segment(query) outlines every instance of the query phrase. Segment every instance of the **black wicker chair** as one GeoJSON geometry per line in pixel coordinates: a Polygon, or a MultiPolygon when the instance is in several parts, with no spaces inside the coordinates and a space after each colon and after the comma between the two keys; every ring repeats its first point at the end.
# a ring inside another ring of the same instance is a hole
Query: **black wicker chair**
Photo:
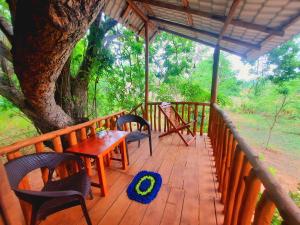
{"type": "MultiPolygon", "coordinates": [[[[150,123],[149,125],[148,121],[139,116],[135,115],[133,115],[127,114],[129,115],[125,115],[118,118],[117,122],[117,126],[118,130],[123,130],[124,125],[127,123],[133,122],[138,124],[138,130],[130,132],[131,133],[127,135],[126,140],[126,145],[131,142],[139,141],[138,142],[138,147],[140,147],[140,141],[145,138],[148,138],[149,140],[150,154],[152,157],[152,147],[151,130],[150,123]],[[148,128],[144,131],[143,131],[142,127],[144,127],[148,128]]],[[[128,150],[127,152],[128,164],[129,164],[128,150]]]]}
{"type": "Polygon", "coordinates": [[[71,154],[50,152],[48,153],[40,153],[28,155],[12,160],[5,164],[6,170],[11,187],[14,191],[18,198],[27,202],[32,205],[31,225],[36,225],[38,221],[43,220],[49,215],[54,213],[80,204],[88,225],[92,225],[85,203],[85,197],[90,193],[91,195],[91,188],[90,179],[87,174],[83,163],[79,156],[71,154]],[[18,186],[23,177],[30,172],[39,168],[48,168],[49,172],[48,181],[44,186],[41,191],[23,190],[18,188],[18,186]],[[77,162],[80,171],[75,173],[74,174],[62,179],[53,181],[52,179],[54,170],[63,162],[72,161],[77,162]]]}

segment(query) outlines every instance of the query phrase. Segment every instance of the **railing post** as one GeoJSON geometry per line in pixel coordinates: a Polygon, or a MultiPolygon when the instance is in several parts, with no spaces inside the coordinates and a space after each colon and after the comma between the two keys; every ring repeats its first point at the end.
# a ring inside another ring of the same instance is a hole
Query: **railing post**
{"type": "Polygon", "coordinates": [[[1,209],[5,222],[5,224],[9,225],[13,225],[18,224],[24,225],[26,224],[22,210],[19,202],[15,195],[11,189],[7,176],[5,169],[1,161],[0,164],[0,181],[1,179],[0,186],[0,203],[1,209]]]}
{"type": "Polygon", "coordinates": [[[144,117],[147,121],[148,119],[148,109],[149,91],[149,26],[147,21],[144,22],[145,30],[145,113],[144,117]]]}
{"type": "Polygon", "coordinates": [[[210,104],[211,102],[210,109],[209,126],[209,128],[211,128],[212,116],[212,110],[213,104],[217,102],[217,96],[218,78],[218,73],[219,61],[220,49],[218,45],[215,48],[213,56],[213,69],[212,78],[211,91],[211,95],[210,104]]]}

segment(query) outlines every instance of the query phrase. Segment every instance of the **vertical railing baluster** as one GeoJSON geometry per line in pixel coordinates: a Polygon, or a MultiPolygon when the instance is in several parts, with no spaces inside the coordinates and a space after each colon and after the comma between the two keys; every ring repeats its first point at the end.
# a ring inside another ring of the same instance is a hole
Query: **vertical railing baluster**
{"type": "MultiPolygon", "coordinates": [[[[185,109],[185,105],[186,104],[182,103],[182,109],[181,116],[184,121],[184,117],[185,111],[184,113],[185,109]]],[[[183,130],[181,130],[182,135],[183,134],[183,130]]]]}
{"type": "MultiPolygon", "coordinates": [[[[31,205],[25,201],[21,200],[19,200],[23,213],[24,216],[26,221],[26,224],[30,224],[31,214],[31,205]]],[[[19,184],[19,187],[20,189],[29,190],[31,189],[28,177],[29,176],[25,176],[21,181],[19,184]]],[[[21,151],[16,151],[14,152],[6,154],[8,162],[9,161],[20,157],[23,155],[19,152],[21,151]]]]}
{"type": "Polygon", "coordinates": [[[193,118],[194,116],[193,120],[194,118],[193,129],[193,134],[196,135],[197,131],[198,117],[198,104],[194,104],[194,114],[193,118]]]}
{"type": "MultiPolygon", "coordinates": [[[[39,142],[35,144],[35,148],[37,153],[41,153],[44,152],[45,148],[44,144],[42,143],[44,142],[39,142]]],[[[41,168],[42,177],[44,184],[46,184],[48,180],[48,175],[49,173],[47,168],[41,168]]]]}
{"type": "Polygon", "coordinates": [[[238,219],[237,224],[250,225],[251,225],[251,221],[253,217],[254,212],[257,202],[258,196],[259,198],[259,193],[261,185],[260,181],[256,175],[254,170],[252,168],[249,175],[246,179],[245,182],[245,190],[244,192],[238,219]]]}
{"type": "MultiPolygon", "coordinates": [[[[86,166],[88,175],[91,176],[92,176],[92,167],[90,159],[86,157],[84,157],[84,161],[86,166]]],[[[87,134],[85,126],[84,128],[81,128],[80,131],[80,139],[81,141],[85,141],[87,138],[87,134]]],[[[101,126],[100,120],[98,125],[100,124],[101,126]]]]}
{"type": "Polygon", "coordinates": [[[161,111],[159,108],[158,113],[158,124],[159,132],[161,132],[162,128],[161,130],[161,125],[162,121],[160,120],[162,120],[161,115],[161,111]]]}
{"type": "Polygon", "coordinates": [[[231,171],[230,172],[230,176],[228,189],[227,196],[228,196],[224,205],[224,225],[230,225],[231,223],[234,207],[235,197],[237,190],[239,182],[239,180],[242,168],[244,155],[241,150],[239,146],[238,144],[235,152],[231,171]]]}
{"type": "Polygon", "coordinates": [[[254,214],[254,218],[253,225],[267,225],[271,224],[272,219],[276,208],[275,204],[271,201],[266,190],[265,189],[256,207],[255,213],[254,214]]]}
{"type": "Polygon", "coordinates": [[[233,135],[232,135],[231,131],[229,131],[229,135],[228,148],[226,160],[225,165],[224,177],[223,180],[224,180],[222,188],[223,191],[222,192],[221,201],[224,205],[225,203],[227,198],[227,194],[229,182],[230,176],[229,178],[230,173],[231,165],[234,152],[236,146],[233,139],[233,135]]]}
{"type": "MultiPolygon", "coordinates": [[[[191,119],[191,106],[192,105],[188,104],[188,113],[187,111],[188,115],[187,122],[190,123],[191,119]]],[[[187,134],[189,134],[189,132],[187,128],[186,131],[187,129],[187,134]]]]}
{"type": "Polygon", "coordinates": [[[151,105],[153,104],[149,105],[150,109],[150,125],[152,131],[154,126],[153,127],[154,123],[153,125],[153,105],[151,105]]]}
{"type": "Polygon", "coordinates": [[[203,136],[204,123],[205,115],[205,105],[202,105],[202,111],[201,118],[200,131],[200,135],[203,136]]]}
{"type": "Polygon", "coordinates": [[[158,105],[154,104],[154,130],[157,131],[157,106],[158,105]]]}
{"type": "Polygon", "coordinates": [[[228,155],[228,150],[229,134],[229,130],[225,125],[225,135],[222,147],[222,159],[220,161],[220,169],[219,186],[219,192],[222,192],[223,190],[224,175],[226,167],[226,159],[228,155]]]}
{"type": "Polygon", "coordinates": [[[240,210],[242,205],[242,201],[245,189],[245,179],[249,174],[251,169],[251,165],[247,159],[246,156],[244,156],[242,169],[241,172],[239,179],[239,182],[235,198],[233,209],[232,221],[231,225],[239,225],[238,222],[238,218],[240,210]]]}

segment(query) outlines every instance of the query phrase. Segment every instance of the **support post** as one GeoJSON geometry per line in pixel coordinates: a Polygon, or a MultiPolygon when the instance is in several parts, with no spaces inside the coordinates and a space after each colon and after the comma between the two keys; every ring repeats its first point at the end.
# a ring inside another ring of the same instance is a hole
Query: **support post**
{"type": "Polygon", "coordinates": [[[212,131],[210,130],[212,129],[211,125],[213,117],[212,113],[213,109],[213,104],[216,103],[217,99],[217,95],[218,79],[218,72],[219,62],[220,48],[218,44],[215,48],[213,56],[213,63],[212,80],[211,88],[210,111],[209,121],[208,130],[208,134],[211,134],[212,131]]]}
{"type": "Polygon", "coordinates": [[[219,45],[217,45],[214,51],[213,58],[213,69],[212,76],[211,93],[211,101],[210,99],[211,104],[215,103],[217,100],[217,96],[218,78],[218,73],[219,61],[220,49],[219,45]]]}
{"type": "Polygon", "coordinates": [[[147,121],[148,119],[148,109],[149,91],[149,26],[148,22],[145,22],[145,113],[144,117],[147,121]]]}

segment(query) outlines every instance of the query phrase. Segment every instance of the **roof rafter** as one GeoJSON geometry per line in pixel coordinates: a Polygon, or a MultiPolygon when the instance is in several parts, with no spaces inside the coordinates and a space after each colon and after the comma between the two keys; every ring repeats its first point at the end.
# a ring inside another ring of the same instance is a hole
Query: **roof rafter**
{"type": "Polygon", "coordinates": [[[150,24],[149,28],[151,27],[153,29],[154,33],[157,29],[156,25],[150,21],[149,20],[149,19],[139,7],[131,0],[126,0],[126,1],[131,8],[141,19],[144,23],[144,27],[143,25],[144,28],[146,23],[148,23],[149,26],[150,24]]]}
{"type": "MultiPolygon", "coordinates": [[[[187,7],[172,4],[160,1],[154,0],[134,0],[135,2],[139,2],[158,7],[174,10],[176,11],[188,13],[202,17],[218,21],[224,23],[225,23],[226,19],[226,16],[221,16],[209,13],[195,9],[189,8],[185,8],[187,7]]],[[[260,25],[247,22],[236,19],[232,19],[230,24],[237,26],[262,32],[270,34],[279,36],[283,36],[284,35],[284,31],[282,29],[272,28],[260,25]]]]}
{"type": "MultiPolygon", "coordinates": [[[[172,34],[188,39],[199,43],[202,44],[215,48],[217,46],[213,44],[199,39],[198,38],[194,38],[183,34],[178,32],[173,31],[162,27],[158,27],[159,30],[172,34]]],[[[220,49],[221,50],[237,55],[241,57],[245,57],[241,53],[231,50],[228,49],[223,47],[219,47],[220,49]]]]}
{"type": "MultiPolygon", "coordinates": [[[[186,29],[191,31],[194,32],[208,36],[218,39],[220,38],[220,35],[216,33],[211,32],[193,27],[167,20],[155,17],[149,16],[149,19],[155,21],[169,25],[186,29]]],[[[240,40],[225,36],[222,36],[223,40],[234,44],[240,45],[244,47],[255,49],[260,49],[260,45],[253,44],[248,42],[240,41],[240,40]]]]}
{"type": "Polygon", "coordinates": [[[218,38],[217,45],[219,45],[229,25],[233,19],[234,14],[238,6],[241,1],[242,0],[233,0],[233,2],[232,3],[229,11],[223,26],[219,36],[218,38]]]}

